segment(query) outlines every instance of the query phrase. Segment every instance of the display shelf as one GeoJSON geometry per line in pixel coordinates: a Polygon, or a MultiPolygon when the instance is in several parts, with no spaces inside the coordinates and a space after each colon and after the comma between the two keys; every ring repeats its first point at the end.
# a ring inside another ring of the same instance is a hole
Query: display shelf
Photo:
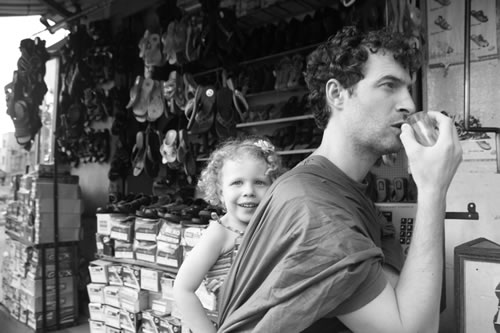
{"type": "Polygon", "coordinates": [[[179,269],[175,268],[163,265],[157,263],[153,263],[141,260],[133,259],[116,258],[114,257],[102,255],[98,255],[97,258],[100,259],[117,263],[140,266],[146,268],[154,269],[173,274],[177,274],[178,270],[179,269]]]}
{"type": "Polygon", "coordinates": [[[257,126],[261,126],[280,123],[297,121],[302,120],[314,119],[314,115],[302,115],[300,116],[288,117],[284,118],[272,119],[261,121],[252,122],[248,122],[236,124],[236,128],[253,127],[257,126]]]}
{"type": "Polygon", "coordinates": [[[296,86],[298,87],[289,88],[282,90],[270,90],[253,93],[246,94],[245,97],[248,100],[256,98],[271,97],[276,97],[282,95],[296,93],[304,93],[308,92],[307,88],[303,86],[296,86]]]}
{"type": "MultiPolygon", "coordinates": [[[[297,53],[303,52],[311,50],[322,44],[320,43],[316,43],[309,45],[291,49],[285,51],[264,56],[243,61],[238,63],[239,66],[244,66],[253,64],[261,62],[265,62],[273,59],[282,57],[297,53]]],[[[225,68],[223,66],[214,68],[191,74],[194,78],[203,76],[221,71],[225,68]]]]}

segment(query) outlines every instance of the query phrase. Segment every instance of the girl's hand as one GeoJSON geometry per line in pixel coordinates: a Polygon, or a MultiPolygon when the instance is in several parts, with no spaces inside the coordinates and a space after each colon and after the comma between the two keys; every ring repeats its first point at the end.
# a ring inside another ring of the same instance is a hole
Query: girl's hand
{"type": "Polygon", "coordinates": [[[436,111],[428,111],[429,116],[434,119],[439,129],[439,136],[435,145],[428,147],[423,146],[418,143],[415,138],[414,132],[410,125],[404,123],[401,128],[402,132],[400,137],[405,149],[408,159],[412,175],[418,187],[419,193],[435,192],[437,191],[445,195],[456,171],[462,160],[462,148],[459,141],[457,132],[452,119],[436,111]]]}

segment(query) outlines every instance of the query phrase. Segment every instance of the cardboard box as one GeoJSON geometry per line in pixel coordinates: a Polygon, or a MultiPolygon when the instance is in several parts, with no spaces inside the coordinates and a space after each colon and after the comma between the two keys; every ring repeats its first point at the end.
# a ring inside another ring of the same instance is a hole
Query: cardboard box
{"type": "MultiPolygon", "coordinates": [[[[24,292],[32,296],[38,297],[42,297],[42,279],[35,279],[33,274],[28,274],[26,278],[21,278],[21,287],[24,292]]],[[[74,289],[74,284],[73,277],[65,277],[59,279],[59,283],[58,285],[60,293],[73,293],[74,289]]],[[[55,293],[55,289],[56,287],[55,282],[55,278],[47,278],[46,281],[46,290],[47,294],[55,293]]]]}
{"type": "Polygon", "coordinates": [[[88,304],[89,312],[90,319],[97,321],[105,321],[106,319],[104,309],[105,309],[105,305],[100,303],[92,303],[92,302],[88,304]]]}
{"type": "Polygon", "coordinates": [[[139,329],[141,325],[142,321],[142,312],[135,313],[129,312],[125,310],[122,309],[120,313],[120,327],[123,329],[133,332],[137,332],[139,329]]]}
{"type": "Polygon", "coordinates": [[[122,309],[132,313],[137,313],[142,311],[148,308],[149,304],[149,299],[150,293],[145,290],[139,290],[131,288],[125,287],[120,288],[119,296],[120,304],[122,309]]]}
{"type": "Polygon", "coordinates": [[[156,333],[163,332],[160,328],[160,321],[165,320],[170,316],[168,315],[159,315],[155,313],[151,310],[147,310],[142,313],[142,324],[141,326],[142,332],[146,333],[156,333]]]}
{"type": "MultiPolygon", "coordinates": [[[[54,186],[53,182],[39,180],[36,182],[32,183],[30,191],[32,198],[54,198],[54,186]]],[[[80,188],[78,184],[66,184],[58,183],[57,187],[58,193],[59,198],[72,199],[81,199],[81,192],[80,188]]]]}
{"type": "Polygon", "coordinates": [[[106,235],[110,235],[113,223],[121,221],[126,219],[128,215],[124,214],[108,213],[98,213],[97,215],[96,213],[97,223],[97,233],[99,234],[106,235]]]}
{"type": "Polygon", "coordinates": [[[114,263],[108,267],[108,282],[110,285],[121,286],[123,285],[122,274],[122,266],[123,265],[114,263]]]}
{"type": "Polygon", "coordinates": [[[165,242],[176,245],[180,245],[182,230],[182,226],[178,223],[174,223],[168,221],[168,220],[160,219],[163,223],[161,226],[160,230],[157,237],[157,241],[160,242],[160,241],[165,242]]]}
{"type": "Polygon", "coordinates": [[[127,218],[127,219],[119,221],[113,221],[112,224],[111,230],[110,237],[114,239],[123,241],[127,242],[131,242],[133,241],[134,229],[134,222],[133,218],[127,218]]]}
{"type": "MultiPolygon", "coordinates": [[[[58,224],[59,228],[77,228],[81,226],[81,214],[59,212],[57,216],[58,216],[58,224]]],[[[48,212],[40,212],[35,214],[34,225],[45,228],[49,228],[53,229],[54,227],[55,214],[48,212]]]]}
{"type": "Polygon", "coordinates": [[[133,243],[118,240],[114,240],[114,255],[116,258],[133,259],[135,258],[135,253],[133,249],[133,243]]]}
{"type": "Polygon", "coordinates": [[[156,263],[167,266],[176,268],[180,267],[182,261],[183,255],[183,248],[182,246],[169,243],[165,242],[159,242],[158,243],[156,257],[156,263]]]}
{"type": "MultiPolygon", "coordinates": [[[[55,241],[54,230],[50,228],[35,226],[30,226],[26,225],[25,228],[25,234],[28,241],[38,244],[43,244],[52,243],[55,241]]],[[[83,229],[79,228],[61,228],[61,226],[58,230],[58,240],[61,242],[76,241],[80,241],[83,237],[83,229]]]]}
{"type": "Polygon", "coordinates": [[[156,270],[144,268],[141,268],[141,289],[148,290],[155,292],[159,292],[160,290],[160,272],[156,270]]]}
{"type": "Polygon", "coordinates": [[[130,266],[124,265],[122,271],[122,278],[123,284],[124,286],[139,290],[140,288],[140,267],[138,266],[130,266]]]}
{"type": "MultiPolygon", "coordinates": [[[[73,323],[76,321],[77,317],[76,312],[76,308],[72,306],[68,307],[61,307],[59,314],[59,324],[61,325],[73,323]]],[[[34,329],[43,328],[43,319],[44,313],[40,311],[35,313],[28,310],[27,315],[27,325],[34,329]]],[[[58,323],[56,321],[55,310],[45,311],[45,317],[47,326],[54,326],[58,323]]]]}
{"type": "Polygon", "coordinates": [[[144,241],[140,241],[136,240],[134,243],[134,247],[135,257],[136,259],[145,261],[150,262],[155,262],[156,260],[157,244],[156,242],[144,241]]]}
{"type": "Polygon", "coordinates": [[[164,272],[161,276],[160,283],[162,296],[164,299],[168,299],[172,300],[173,298],[173,286],[175,278],[175,276],[164,272]]]}
{"type": "Polygon", "coordinates": [[[104,287],[107,285],[100,283],[91,283],[87,285],[87,289],[89,298],[90,303],[103,303],[105,302],[104,297],[104,287]]]}
{"type": "Polygon", "coordinates": [[[103,260],[95,260],[89,263],[89,270],[91,281],[95,283],[102,283],[107,284],[108,282],[108,267],[113,263],[103,260]]]}
{"type": "Polygon", "coordinates": [[[135,240],[149,241],[156,242],[156,240],[161,224],[159,219],[152,219],[140,217],[135,217],[135,240]]]}
{"type": "MultiPolygon", "coordinates": [[[[34,313],[39,312],[43,310],[43,301],[42,296],[33,296],[21,290],[20,295],[20,303],[27,309],[34,313]]],[[[59,293],[59,303],[60,307],[74,307],[74,297],[75,297],[73,292],[59,293]]],[[[55,293],[46,295],[46,310],[55,310],[56,302],[56,297],[55,293]]]]}
{"type": "Polygon", "coordinates": [[[120,300],[119,298],[120,286],[105,286],[104,289],[104,304],[116,307],[120,307],[120,300]]]}
{"type": "MultiPolygon", "coordinates": [[[[75,214],[80,215],[83,211],[83,201],[79,199],[58,199],[58,212],[65,213],[75,214]]],[[[54,198],[38,198],[32,200],[32,207],[34,207],[36,212],[41,213],[55,213],[54,206],[54,198]]]]}
{"type": "Polygon", "coordinates": [[[104,314],[105,318],[104,323],[105,321],[106,325],[111,326],[118,329],[120,328],[120,314],[121,310],[119,308],[107,305],[104,308],[104,314]]]}
{"type": "Polygon", "coordinates": [[[103,321],[99,321],[89,320],[89,323],[90,333],[106,333],[106,327],[104,322],[103,321]]]}

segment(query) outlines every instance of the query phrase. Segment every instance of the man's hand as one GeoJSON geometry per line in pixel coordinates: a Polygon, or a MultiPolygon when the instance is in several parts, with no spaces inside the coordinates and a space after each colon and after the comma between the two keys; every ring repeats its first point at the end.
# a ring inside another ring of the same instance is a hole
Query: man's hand
{"type": "Polygon", "coordinates": [[[405,148],[412,174],[420,192],[433,191],[439,190],[446,194],[452,179],[462,159],[462,148],[459,141],[457,132],[452,119],[438,112],[432,111],[428,111],[429,116],[435,120],[439,129],[439,136],[435,146],[427,147],[421,145],[416,141],[413,129],[407,124],[403,125],[400,137],[405,148]]]}

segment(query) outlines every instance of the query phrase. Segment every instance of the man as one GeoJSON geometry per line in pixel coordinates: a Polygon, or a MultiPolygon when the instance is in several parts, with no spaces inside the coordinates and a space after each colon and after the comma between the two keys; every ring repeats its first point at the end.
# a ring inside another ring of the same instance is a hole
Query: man
{"type": "Polygon", "coordinates": [[[351,27],[346,27],[308,57],[306,76],[316,122],[324,131],[320,147],[310,156],[275,182],[258,208],[248,227],[238,255],[226,280],[221,300],[219,332],[367,332],[371,333],[438,332],[439,310],[442,281],[444,224],[446,193],[462,157],[461,147],[452,120],[437,112],[429,112],[439,126],[439,138],[434,146],[424,147],[415,140],[413,130],[404,122],[408,115],[415,112],[415,106],[409,91],[413,74],[419,65],[419,54],[401,35],[380,31],[364,34],[351,27]],[[412,243],[404,265],[400,248],[395,239],[393,230],[381,216],[365,193],[367,185],[363,181],[372,167],[384,155],[398,152],[404,146],[414,179],[418,187],[418,209],[412,243]]]}

